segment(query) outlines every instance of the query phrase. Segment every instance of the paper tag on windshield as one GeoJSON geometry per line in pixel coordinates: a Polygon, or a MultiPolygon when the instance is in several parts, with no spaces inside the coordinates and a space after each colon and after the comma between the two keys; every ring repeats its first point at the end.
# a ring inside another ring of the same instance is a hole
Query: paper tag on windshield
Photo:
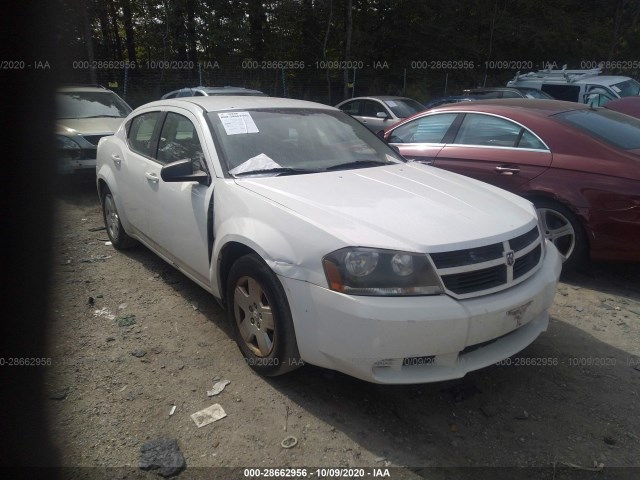
{"type": "Polygon", "coordinates": [[[385,102],[388,106],[392,107],[396,107],[397,105],[398,104],[394,101],[389,100],[385,102]]]}
{"type": "Polygon", "coordinates": [[[617,93],[620,93],[621,91],[622,90],[618,87],[614,85],[612,85],[611,88],[612,89],[617,93]]]}
{"type": "Polygon", "coordinates": [[[259,170],[267,170],[282,167],[265,154],[262,153],[258,155],[249,159],[238,166],[228,171],[232,175],[236,175],[241,173],[259,170]]]}
{"type": "Polygon", "coordinates": [[[219,113],[218,115],[226,131],[227,135],[245,134],[252,133],[258,133],[259,131],[249,112],[228,112],[224,113],[219,113]]]}

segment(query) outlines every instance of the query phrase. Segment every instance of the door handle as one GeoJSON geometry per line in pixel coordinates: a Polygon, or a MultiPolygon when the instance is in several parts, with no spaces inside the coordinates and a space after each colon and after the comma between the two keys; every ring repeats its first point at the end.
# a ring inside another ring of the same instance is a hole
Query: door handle
{"type": "Polygon", "coordinates": [[[517,174],[520,172],[520,168],[516,167],[502,166],[498,166],[494,168],[499,174],[506,175],[512,175],[517,174]]]}
{"type": "Polygon", "coordinates": [[[155,173],[145,172],[145,176],[149,182],[150,181],[152,183],[158,183],[159,179],[157,175],[155,173]]]}
{"type": "Polygon", "coordinates": [[[120,156],[116,154],[112,154],[111,157],[114,163],[117,167],[120,167],[121,163],[121,158],[120,156]]]}

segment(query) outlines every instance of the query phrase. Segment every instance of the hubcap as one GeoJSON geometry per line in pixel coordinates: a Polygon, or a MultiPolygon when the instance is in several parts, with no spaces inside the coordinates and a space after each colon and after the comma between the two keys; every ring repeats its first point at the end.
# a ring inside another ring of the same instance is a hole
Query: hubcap
{"type": "Polygon", "coordinates": [[[270,302],[260,284],[253,278],[246,276],[240,278],[236,284],[234,295],[234,315],[242,338],[249,349],[258,357],[265,357],[269,355],[273,348],[275,332],[272,312],[270,302]]]}
{"type": "Polygon", "coordinates": [[[105,216],[107,229],[110,236],[112,240],[117,240],[119,236],[119,220],[118,215],[115,204],[113,198],[111,194],[107,194],[105,198],[105,216]]]}
{"type": "Polygon", "coordinates": [[[545,238],[549,239],[558,249],[558,250],[563,257],[563,261],[569,258],[575,249],[576,236],[574,228],[568,218],[556,210],[545,208],[538,208],[537,210],[545,238]]]}

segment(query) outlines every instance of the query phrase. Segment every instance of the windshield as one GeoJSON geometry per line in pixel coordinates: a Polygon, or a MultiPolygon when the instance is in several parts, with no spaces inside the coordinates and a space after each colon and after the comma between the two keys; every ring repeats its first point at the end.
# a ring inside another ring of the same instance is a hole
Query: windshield
{"type": "Polygon", "coordinates": [[[416,101],[411,99],[406,98],[404,99],[384,100],[384,102],[392,111],[396,117],[401,118],[405,118],[411,116],[416,113],[425,109],[423,105],[416,101]]]}
{"type": "Polygon", "coordinates": [[[561,113],[555,116],[562,121],[587,132],[587,133],[625,150],[640,149],[640,120],[634,118],[629,116],[608,110],[599,108],[600,109],[579,110],[561,113]]]}
{"type": "Polygon", "coordinates": [[[102,117],[126,117],[132,110],[122,99],[112,92],[108,91],[102,92],[59,92],[56,94],[57,110],[57,119],[72,119],[102,117]]]}
{"type": "Polygon", "coordinates": [[[234,175],[255,173],[268,174],[278,174],[307,173],[345,168],[356,168],[405,162],[403,158],[365,127],[345,113],[311,109],[260,109],[242,111],[210,112],[208,116],[213,126],[228,173],[234,175]]]}
{"type": "Polygon", "coordinates": [[[640,95],[640,83],[632,79],[629,79],[625,81],[610,86],[620,97],[635,96],[640,95]]]}

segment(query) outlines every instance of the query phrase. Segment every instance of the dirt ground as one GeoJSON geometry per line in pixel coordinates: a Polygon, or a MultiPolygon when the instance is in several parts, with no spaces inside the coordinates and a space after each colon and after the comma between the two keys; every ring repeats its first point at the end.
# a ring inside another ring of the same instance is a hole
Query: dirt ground
{"type": "MultiPolygon", "coordinates": [[[[160,436],[176,439],[188,465],[178,478],[249,478],[243,468],[308,468],[307,478],[340,478],[316,472],[315,468],[364,468],[366,478],[387,470],[391,478],[640,478],[640,265],[594,264],[588,270],[562,279],[553,307],[549,330],[523,352],[502,363],[467,375],[456,381],[407,386],[379,386],[308,365],[288,375],[271,379],[259,378],[246,364],[231,337],[225,314],[210,295],[142,246],[121,254],[109,246],[94,185],[88,181],[66,185],[64,194],[58,194],[49,344],[52,366],[47,369],[49,427],[64,467],[94,467],[66,471],[66,476],[90,478],[106,471],[109,478],[161,478],[138,469],[141,445],[160,436]],[[228,416],[199,429],[190,415],[218,402],[228,416]],[[208,398],[207,392],[218,379],[231,381],[220,395],[208,398]],[[298,441],[292,449],[282,448],[281,441],[292,434],[298,441]]],[[[336,473],[358,477],[357,471],[336,473]]]]}

